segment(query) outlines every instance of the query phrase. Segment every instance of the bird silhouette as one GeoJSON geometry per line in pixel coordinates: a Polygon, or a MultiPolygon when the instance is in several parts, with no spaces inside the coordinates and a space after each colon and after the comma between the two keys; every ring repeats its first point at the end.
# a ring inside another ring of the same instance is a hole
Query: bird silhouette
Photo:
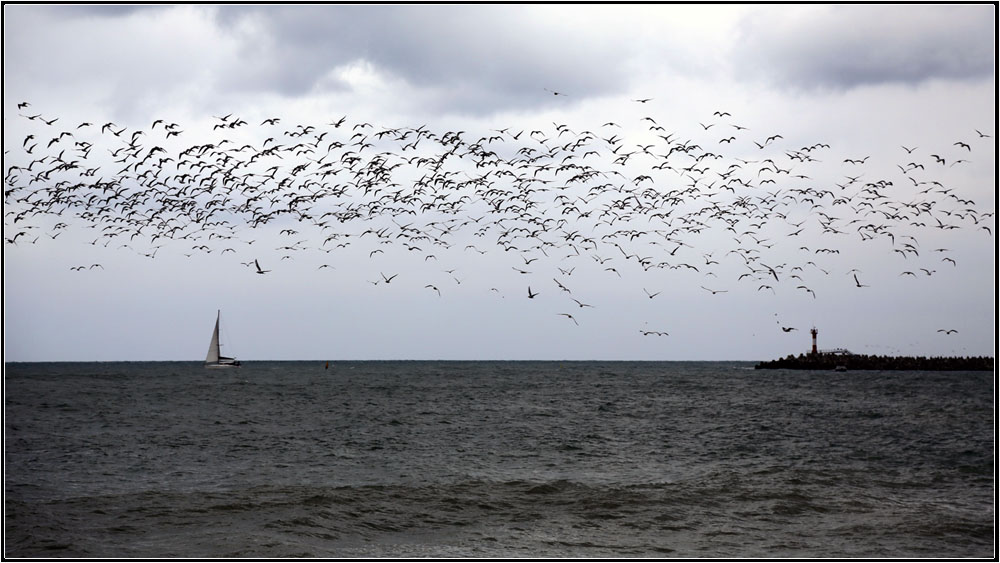
{"type": "Polygon", "coordinates": [[[566,313],[559,313],[559,315],[564,316],[565,316],[571,320],[578,326],[579,326],[579,324],[575,318],[570,314],[566,313]]]}
{"type": "MultiPolygon", "coordinates": [[[[274,228],[275,236],[299,239],[279,247],[282,261],[319,251],[388,262],[413,253],[421,262],[485,256],[522,275],[559,271],[560,276],[603,275],[577,266],[594,260],[618,277],[600,283],[623,283],[637,264],[637,275],[651,275],[655,269],[689,270],[693,276],[718,278],[730,264],[735,283],[774,293],[802,290],[817,295],[804,283],[815,270],[827,275],[833,269],[822,262],[861,248],[892,258],[920,259],[916,236],[960,229],[992,235],[992,212],[981,210],[957,180],[974,167],[950,168],[966,161],[947,156],[990,137],[978,130],[974,143],[940,141],[935,146],[892,143],[888,148],[902,147],[910,163],[879,162],[879,153],[861,157],[809,138],[797,150],[779,134],[744,140],[740,133],[720,139],[713,126],[722,123],[741,133],[748,127],[722,122],[728,111],[693,119],[679,132],[666,132],[658,114],[634,118],[593,116],[616,134],[605,138],[573,123],[544,123],[470,131],[437,129],[432,125],[378,125],[347,115],[291,125],[277,115],[249,125],[234,112],[216,112],[213,122],[186,128],[163,115],[144,130],[94,117],[72,130],[53,133],[53,124],[66,121],[48,113],[20,114],[30,105],[23,101],[13,119],[22,127],[5,153],[5,243],[25,249],[67,241],[49,219],[56,215],[97,234],[86,241],[96,249],[125,248],[152,259],[161,241],[173,241],[183,255],[236,253],[255,243],[242,233],[274,228]],[[758,147],[749,159],[739,157],[750,141],[758,147]],[[700,247],[704,266],[687,256],[700,247]],[[808,247],[788,241],[814,236],[808,247]],[[860,239],[856,247],[843,242],[848,234],[860,239]],[[735,244],[715,235],[729,231],[735,244]],[[799,285],[782,283],[794,277],[799,285]]],[[[416,268],[395,282],[438,291],[439,279],[420,279],[416,268]]],[[[907,284],[925,282],[912,270],[897,275],[914,277],[907,284]]],[[[646,104],[651,98],[622,99],[621,103],[646,104]]],[[[475,278],[451,276],[463,288],[475,278]]],[[[266,274],[256,259],[242,264],[266,274]]],[[[396,279],[382,274],[374,286],[396,279]]],[[[553,278],[561,290],[573,295],[563,282],[553,278]]],[[[961,268],[949,255],[940,260],[961,268]]],[[[660,295],[642,287],[648,299],[660,295]]],[[[593,306],[573,298],[580,308],[593,306]]],[[[545,88],[553,97],[566,94],[545,88]]]]}

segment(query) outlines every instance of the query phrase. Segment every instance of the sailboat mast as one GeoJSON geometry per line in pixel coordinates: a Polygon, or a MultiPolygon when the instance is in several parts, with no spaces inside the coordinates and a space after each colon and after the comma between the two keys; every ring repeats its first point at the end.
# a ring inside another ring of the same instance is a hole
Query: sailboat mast
{"type": "Polygon", "coordinates": [[[215,329],[215,352],[216,358],[221,358],[221,339],[219,334],[220,328],[221,310],[217,310],[217,319],[215,329]]]}

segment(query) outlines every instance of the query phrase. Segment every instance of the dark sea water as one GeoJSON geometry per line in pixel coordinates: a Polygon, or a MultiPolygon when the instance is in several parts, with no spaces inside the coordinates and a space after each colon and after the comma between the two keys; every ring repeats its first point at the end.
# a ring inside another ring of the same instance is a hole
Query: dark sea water
{"type": "Polygon", "coordinates": [[[749,363],[671,362],[334,362],[251,362],[237,370],[206,370],[198,362],[5,364],[4,384],[4,557],[191,557],[195,558],[476,557],[889,557],[922,558],[995,557],[995,387],[992,372],[857,372],[755,371],[749,363]]]}

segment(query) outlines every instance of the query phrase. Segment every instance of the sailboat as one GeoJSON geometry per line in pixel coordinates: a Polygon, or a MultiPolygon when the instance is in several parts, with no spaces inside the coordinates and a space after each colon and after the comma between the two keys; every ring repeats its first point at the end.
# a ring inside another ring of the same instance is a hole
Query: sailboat
{"type": "Polygon", "coordinates": [[[206,368],[221,368],[240,367],[240,362],[234,358],[227,357],[220,355],[219,329],[220,325],[221,311],[219,311],[212,335],[208,352],[204,364],[206,368]]]}

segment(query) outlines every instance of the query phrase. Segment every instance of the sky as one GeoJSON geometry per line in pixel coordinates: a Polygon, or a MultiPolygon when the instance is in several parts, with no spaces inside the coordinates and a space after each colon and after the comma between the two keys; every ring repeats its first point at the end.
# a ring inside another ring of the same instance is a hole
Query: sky
{"type": "Polygon", "coordinates": [[[3,5],[4,219],[4,361],[202,360],[221,309],[223,354],[245,360],[766,360],[809,351],[811,327],[819,329],[818,347],[866,354],[940,356],[994,355],[996,340],[996,5],[738,5],[34,5],[3,5]]]}

